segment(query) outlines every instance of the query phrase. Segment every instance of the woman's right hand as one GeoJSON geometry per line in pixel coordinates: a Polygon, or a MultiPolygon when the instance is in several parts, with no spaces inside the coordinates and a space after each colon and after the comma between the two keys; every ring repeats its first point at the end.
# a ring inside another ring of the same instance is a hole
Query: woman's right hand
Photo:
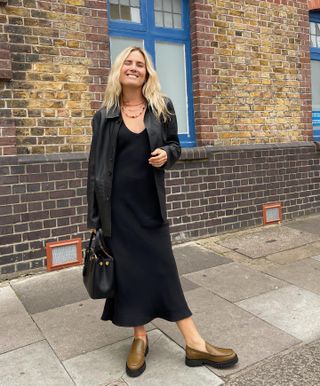
{"type": "Polygon", "coordinates": [[[90,230],[90,231],[95,233],[96,235],[96,229],[94,228],[90,230]]]}

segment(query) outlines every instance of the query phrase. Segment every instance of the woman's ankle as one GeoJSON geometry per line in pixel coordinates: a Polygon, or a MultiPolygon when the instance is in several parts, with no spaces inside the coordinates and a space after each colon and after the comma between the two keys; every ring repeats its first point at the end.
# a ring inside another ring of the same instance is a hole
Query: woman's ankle
{"type": "Polygon", "coordinates": [[[200,337],[201,338],[195,338],[189,339],[186,341],[186,345],[191,348],[199,350],[204,350],[206,346],[206,343],[204,339],[200,337]]]}

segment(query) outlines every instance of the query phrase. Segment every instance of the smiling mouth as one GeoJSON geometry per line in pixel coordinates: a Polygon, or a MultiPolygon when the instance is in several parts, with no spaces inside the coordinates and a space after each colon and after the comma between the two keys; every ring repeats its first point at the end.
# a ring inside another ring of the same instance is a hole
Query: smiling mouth
{"type": "Polygon", "coordinates": [[[138,75],[132,74],[127,74],[127,77],[134,79],[137,79],[138,77],[138,75]]]}

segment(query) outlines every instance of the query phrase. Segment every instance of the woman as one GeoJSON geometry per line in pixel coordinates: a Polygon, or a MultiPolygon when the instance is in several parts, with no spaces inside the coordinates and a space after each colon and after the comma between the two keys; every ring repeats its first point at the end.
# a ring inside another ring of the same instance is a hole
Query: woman
{"type": "Polygon", "coordinates": [[[126,365],[127,375],[134,377],[139,375],[146,369],[145,358],[148,352],[148,338],[144,325],[157,317],[176,322],[185,340],[186,346],[186,365],[191,366],[199,366],[205,364],[220,368],[232,366],[238,361],[236,353],[231,349],[219,348],[209,344],[201,337],[194,324],[180,284],[178,273],[172,250],[166,213],[164,175],[164,169],[170,168],[179,158],[181,150],[177,133],[177,124],[173,106],[170,100],[161,94],[159,82],[151,61],[145,50],[137,47],[129,47],[118,55],[111,69],[102,107],[94,116],[92,121],[93,135],[89,159],[87,196],[88,200],[88,227],[94,230],[101,227],[107,244],[115,257],[116,293],[114,299],[107,298],[101,320],[110,320],[117,326],[134,327],[134,337],[126,365]]]}

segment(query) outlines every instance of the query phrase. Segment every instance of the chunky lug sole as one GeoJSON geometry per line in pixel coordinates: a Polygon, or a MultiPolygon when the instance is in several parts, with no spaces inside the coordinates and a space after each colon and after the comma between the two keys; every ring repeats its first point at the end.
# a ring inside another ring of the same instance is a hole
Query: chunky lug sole
{"type": "MultiPolygon", "coordinates": [[[[129,377],[137,377],[143,373],[145,371],[146,367],[146,363],[145,360],[143,364],[140,368],[132,370],[133,369],[128,368],[127,363],[126,366],[126,372],[129,377]]],[[[149,346],[147,346],[145,353],[145,357],[146,357],[149,351],[149,346]]]]}
{"type": "Polygon", "coordinates": [[[217,362],[206,359],[190,359],[186,357],[185,360],[185,364],[190,367],[195,367],[205,365],[209,365],[216,368],[227,368],[232,366],[239,361],[238,360],[237,354],[235,357],[227,361],[221,362],[217,362]]]}

